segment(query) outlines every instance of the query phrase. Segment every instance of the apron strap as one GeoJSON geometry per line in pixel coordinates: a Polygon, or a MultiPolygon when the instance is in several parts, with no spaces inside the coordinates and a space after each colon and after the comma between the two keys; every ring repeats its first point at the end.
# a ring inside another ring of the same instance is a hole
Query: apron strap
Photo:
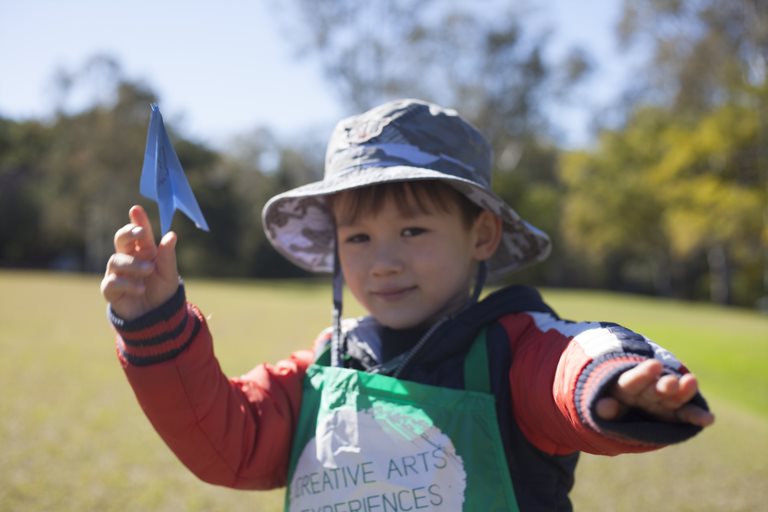
{"type": "Polygon", "coordinates": [[[474,340],[464,360],[464,381],[466,390],[477,391],[491,394],[491,389],[488,365],[486,341],[486,331],[484,328],[474,340]]]}
{"type": "Polygon", "coordinates": [[[315,358],[314,364],[330,367],[331,365],[331,343],[329,343],[323,347],[320,353],[316,353],[315,358]]]}

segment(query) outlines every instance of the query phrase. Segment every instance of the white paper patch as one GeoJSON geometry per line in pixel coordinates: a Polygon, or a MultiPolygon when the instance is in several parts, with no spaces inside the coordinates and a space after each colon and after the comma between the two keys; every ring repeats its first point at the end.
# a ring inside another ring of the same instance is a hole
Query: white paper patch
{"type": "Polygon", "coordinates": [[[289,489],[289,511],[296,512],[384,512],[418,510],[452,511],[462,510],[466,486],[466,475],[463,460],[457,455],[452,441],[437,428],[395,409],[375,407],[364,411],[342,408],[335,410],[318,423],[315,436],[305,447],[298,460],[289,489]]]}

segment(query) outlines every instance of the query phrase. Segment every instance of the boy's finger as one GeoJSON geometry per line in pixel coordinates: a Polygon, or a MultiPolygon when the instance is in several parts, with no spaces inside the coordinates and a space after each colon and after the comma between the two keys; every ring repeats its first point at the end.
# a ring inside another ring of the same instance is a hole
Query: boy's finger
{"type": "Polygon", "coordinates": [[[672,375],[665,375],[660,377],[655,386],[655,394],[662,400],[669,400],[674,401],[679,400],[680,390],[680,384],[679,377],[672,375]]]}
{"type": "Polygon", "coordinates": [[[680,408],[675,412],[675,416],[680,422],[689,423],[703,428],[712,425],[716,419],[713,414],[700,407],[690,404],[680,408]]]}
{"type": "Polygon", "coordinates": [[[675,400],[681,405],[686,403],[693,399],[699,391],[697,378],[692,374],[686,374],[678,379],[677,386],[677,390],[675,394],[675,400]]]}
{"type": "Polygon", "coordinates": [[[132,230],[137,227],[131,223],[129,223],[117,230],[114,236],[114,247],[116,252],[121,253],[129,252],[132,247],[133,237],[131,233],[132,230]]]}
{"type": "Polygon", "coordinates": [[[655,360],[648,360],[625,372],[620,376],[615,385],[614,390],[623,400],[631,402],[635,399],[639,398],[644,392],[647,392],[649,387],[654,388],[654,384],[661,374],[662,366],[660,362],[655,360]]]}
{"type": "Polygon", "coordinates": [[[174,231],[169,231],[161,240],[159,245],[155,262],[159,273],[165,278],[172,280],[177,280],[178,276],[177,263],[175,251],[177,240],[177,236],[174,231]]]}
{"type": "Polygon", "coordinates": [[[114,291],[136,295],[144,293],[145,289],[145,285],[143,280],[124,277],[115,277],[111,282],[110,286],[114,291]]]}
{"type": "Polygon", "coordinates": [[[115,253],[109,258],[107,265],[107,273],[131,276],[139,278],[144,278],[151,274],[155,264],[151,261],[140,259],[124,253],[115,253]]]}
{"type": "Polygon", "coordinates": [[[608,420],[614,420],[618,418],[626,411],[626,407],[617,400],[610,397],[606,397],[599,400],[596,405],[596,413],[601,419],[608,420]]]}
{"type": "Polygon", "coordinates": [[[698,381],[695,375],[691,373],[681,376],[680,383],[681,393],[685,401],[689,401],[695,397],[699,392],[699,388],[698,381]]]}
{"type": "Polygon", "coordinates": [[[115,251],[119,253],[131,254],[137,251],[136,244],[137,240],[141,239],[144,235],[145,228],[139,226],[133,223],[129,223],[121,228],[115,233],[114,242],[115,251]]]}
{"type": "Polygon", "coordinates": [[[111,303],[119,299],[125,295],[130,295],[139,296],[145,292],[145,285],[142,279],[133,279],[112,273],[105,276],[102,281],[101,286],[101,290],[102,294],[107,301],[111,303]]]}
{"type": "Polygon", "coordinates": [[[154,258],[157,248],[154,238],[151,223],[144,209],[138,205],[134,205],[129,211],[129,217],[132,223],[141,229],[137,231],[137,237],[135,241],[135,245],[138,252],[145,258],[154,258]]]}
{"type": "Polygon", "coordinates": [[[145,211],[141,205],[135,205],[130,208],[129,213],[129,217],[133,223],[141,226],[151,228],[151,223],[145,211]]]}

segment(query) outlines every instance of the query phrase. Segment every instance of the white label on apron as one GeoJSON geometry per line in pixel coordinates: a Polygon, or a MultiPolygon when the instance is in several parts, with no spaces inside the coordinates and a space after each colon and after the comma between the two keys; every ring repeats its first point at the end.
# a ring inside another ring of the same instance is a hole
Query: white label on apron
{"type": "Polygon", "coordinates": [[[462,509],[466,485],[466,474],[462,459],[457,455],[452,441],[436,427],[403,412],[399,409],[376,407],[362,411],[346,408],[336,409],[317,421],[316,437],[309,441],[299,457],[290,487],[290,512],[384,512],[430,510],[456,511],[462,509]]]}

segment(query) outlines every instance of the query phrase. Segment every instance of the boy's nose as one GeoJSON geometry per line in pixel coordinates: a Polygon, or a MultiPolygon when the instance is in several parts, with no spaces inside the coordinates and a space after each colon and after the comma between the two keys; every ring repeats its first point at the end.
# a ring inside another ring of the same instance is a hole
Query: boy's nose
{"type": "Polygon", "coordinates": [[[396,248],[386,245],[381,245],[374,251],[372,264],[371,265],[371,273],[376,276],[380,276],[392,274],[402,271],[403,267],[403,261],[401,256],[396,248]]]}

